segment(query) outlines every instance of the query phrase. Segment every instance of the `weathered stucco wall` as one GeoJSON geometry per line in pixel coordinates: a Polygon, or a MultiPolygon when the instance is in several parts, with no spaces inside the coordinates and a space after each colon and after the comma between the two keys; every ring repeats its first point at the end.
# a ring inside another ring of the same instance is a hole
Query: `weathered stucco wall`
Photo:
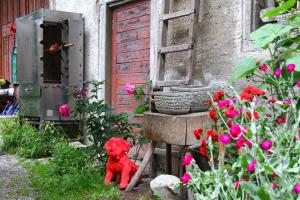
{"type": "MultiPolygon", "coordinates": [[[[233,66],[246,56],[266,57],[266,53],[252,48],[242,48],[243,29],[246,24],[243,23],[243,15],[245,16],[245,10],[243,10],[244,2],[249,0],[200,0],[200,9],[197,42],[196,46],[197,57],[196,68],[194,74],[195,82],[207,84],[212,81],[223,80],[228,80],[228,79],[232,72],[233,66]]],[[[166,79],[172,79],[177,78],[185,74],[186,57],[187,53],[175,54],[168,57],[167,70],[166,79]]],[[[177,19],[170,23],[170,30],[168,42],[170,44],[178,44],[186,41],[188,33],[188,20],[187,19],[177,19]]],[[[190,1],[184,0],[173,0],[171,6],[171,11],[179,10],[184,8],[188,8],[190,1]]]]}
{"type": "Polygon", "coordinates": [[[99,80],[99,58],[98,53],[99,55],[98,27],[99,27],[98,20],[99,15],[98,11],[97,0],[50,0],[50,9],[65,11],[70,12],[83,13],[84,23],[84,64],[85,62],[84,71],[86,80],[99,80]]]}

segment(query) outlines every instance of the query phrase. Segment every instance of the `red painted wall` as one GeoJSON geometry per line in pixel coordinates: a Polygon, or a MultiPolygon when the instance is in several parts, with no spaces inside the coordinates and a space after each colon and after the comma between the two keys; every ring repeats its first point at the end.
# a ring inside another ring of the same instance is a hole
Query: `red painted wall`
{"type": "Polygon", "coordinates": [[[0,47],[0,78],[4,78],[10,81],[11,79],[11,55],[15,40],[15,34],[10,30],[12,26],[14,26],[16,18],[26,15],[41,8],[49,8],[49,0],[0,0],[0,20],[1,24],[0,29],[0,40],[1,38],[0,47]]]}
{"type": "Polygon", "coordinates": [[[112,103],[115,107],[117,112],[132,112],[138,103],[133,98],[128,96],[125,91],[125,84],[128,82],[139,85],[148,82],[149,78],[150,45],[150,0],[142,0],[119,7],[113,10],[112,44],[112,103]]]}

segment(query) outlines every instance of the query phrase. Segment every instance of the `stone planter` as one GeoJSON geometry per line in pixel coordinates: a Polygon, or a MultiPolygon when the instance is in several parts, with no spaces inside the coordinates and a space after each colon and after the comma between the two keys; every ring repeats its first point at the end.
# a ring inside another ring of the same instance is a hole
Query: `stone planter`
{"type": "Polygon", "coordinates": [[[190,112],[190,107],[193,96],[190,92],[155,92],[154,94],[155,106],[159,113],[174,115],[186,114],[190,112]]]}
{"type": "Polygon", "coordinates": [[[212,96],[220,87],[208,86],[195,86],[191,85],[189,86],[183,86],[175,87],[171,87],[171,91],[182,92],[187,92],[191,94],[192,95],[192,99],[190,107],[191,107],[191,112],[196,112],[207,111],[209,107],[208,106],[208,101],[210,98],[208,94],[209,92],[212,96]]]}

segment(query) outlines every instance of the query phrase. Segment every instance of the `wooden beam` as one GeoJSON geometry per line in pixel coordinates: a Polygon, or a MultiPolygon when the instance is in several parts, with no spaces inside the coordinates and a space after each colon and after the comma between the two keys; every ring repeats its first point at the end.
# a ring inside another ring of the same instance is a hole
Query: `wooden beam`
{"type": "Polygon", "coordinates": [[[148,149],[146,154],[138,170],[132,178],[126,189],[126,191],[132,191],[133,188],[136,184],[140,178],[144,171],[154,151],[157,143],[158,142],[152,141],[149,148],[148,149]]]}
{"type": "Polygon", "coordinates": [[[180,45],[165,47],[161,47],[163,48],[159,49],[159,53],[162,54],[171,53],[185,51],[192,49],[193,45],[192,47],[192,44],[184,44],[180,45]]]}
{"type": "Polygon", "coordinates": [[[178,18],[190,15],[190,14],[194,13],[194,10],[192,9],[185,9],[187,10],[183,10],[172,13],[162,15],[161,20],[163,20],[164,21],[178,18]]]}

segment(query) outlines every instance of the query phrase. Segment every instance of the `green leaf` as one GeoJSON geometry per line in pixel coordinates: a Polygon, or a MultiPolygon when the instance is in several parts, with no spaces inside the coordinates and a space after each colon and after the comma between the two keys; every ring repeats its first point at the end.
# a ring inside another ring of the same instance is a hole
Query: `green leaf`
{"type": "Polygon", "coordinates": [[[275,169],[265,164],[261,163],[261,164],[266,172],[272,174],[275,170],[275,169]]]}
{"type": "Polygon", "coordinates": [[[270,43],[274,41],[277,37],[287,34],[292,28],[293,30],[293,26],[287,25],[289,26],[285,26],[281,24],[277,23],[273,24],[267,24],[263,26],[255,31],[251,33],[251,40],[253,40],[255,47],[259,48],[266,49],[270,43]]]}
{"type": "Polygon", "coordinates": [[[261,200],[270,200],[271,199],[269,195],[264,189],[265,188],[260,187],[257,191],[257,195],[259,196],[261,200]]]}
{"type": "Polygon", "coordinates": [[[241,166],[245,169],[247,169],[248,165],[248,163],[246,155],[243,155],[241,161],[241,166]]]}
{"type": "Polygon", "coordinates": [[[243,190],[250,196],[255,199],[258,199],[256,195],[257,191],[258,190],[256,185],[251,183],[252,182],[240,182],[241,188],[243,190]]]}
{"type": "Polygon", "coordinates": [[[254,72],[257,67],[256,62],[259,60],[252,58],[246,58],[241,61],[241,62],[234,66],[234,70],[232,75],[231,78],[232,81],[236,81],[238,79],[246,76],[254,72]]]}
{"type": "Polygon", "coordinates": [[[270,18],[278,15],[292,8],[292,6],[293,8],[296,2],[296,0],[288,0],[288,1],[282,4],[282,5],[275,8],[271,10],[266,13],[265,13],[263,17],[267,17],[270,18]]]}
{"type": "Polygon", "coordinates": [[[253,135],[253,131],[252,133],[251,129],[248,129],[246,134],[247,138],[251,138],[253,135]]]}

